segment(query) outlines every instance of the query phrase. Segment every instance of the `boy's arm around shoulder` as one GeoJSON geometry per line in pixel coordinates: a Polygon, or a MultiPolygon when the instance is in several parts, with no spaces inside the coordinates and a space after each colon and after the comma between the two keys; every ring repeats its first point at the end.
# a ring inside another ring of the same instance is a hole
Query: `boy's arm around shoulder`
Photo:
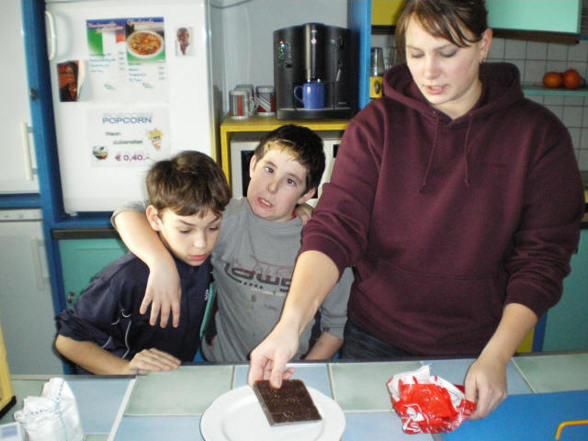
{"type": "Polygon", "coordinates": [[[150,325],[156,325],[158,316],[161,313],[160,324],[162,328],[167,326],[171,310],[173,326],[179,327],[181,289],[179,277],[173,258],[149,224],[144,212],[146,204],[138,203],[132,203],[115,210],[111,219],[112,224],[117,230],[121,238],[130,251],[142,260],[150,269],[145,295],[142,302],[140,312],[145,313],[152,302],[150,325]]]}
{"type": "Polygon", "coordinates": [[[351,268],[346,268],[341,277],[333,289],[326,298],[320,308],[321,318],[320,328],[322,332],[319,338],[310,350],[305,358],[307,360],[327,360],[332,358],[339,350],[343,343],[343,336],[345,324],[347,320],[347,307],[351,286],[354,280],[351,268]]]}

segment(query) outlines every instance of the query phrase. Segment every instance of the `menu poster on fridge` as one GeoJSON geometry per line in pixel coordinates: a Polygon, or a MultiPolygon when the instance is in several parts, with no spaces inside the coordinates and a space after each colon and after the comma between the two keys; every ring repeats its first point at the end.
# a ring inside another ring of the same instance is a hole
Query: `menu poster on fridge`
{"type": "Polygon", "coordinates": [[[87,150],[92,158],[92,165],[102,167],[106,166],[117,167],[140,166],[160,160],[170,156],[170,150],[168,136],[169,132],[167,108],[152,108],[148,110],[132,112],[110,111],[95,110],[88,112],[88,130],[89,138],[93,141],[87,150]]]}
{"type": "Polygon", "coordinates": [[[163,17],[134,17],[133,18],[86,20],[89,53],[88,74],[91,88],[88,98],[93,101],[108,101],[112,100],[129,102],[137,100],[168,100],[164,21],[163,17]]]}
{"type": "Polygon", "coordinates": [[[199,150],[214,157],[215,149],[209,31],[209,0],[83,0],[60,1],[46,0],[48,39],[57,143],[64,208],[67,213],[111,211],[126,202],[145,198],[144,180],[147,170],[158,160],[166,159],[183,150],[199,150]]]}

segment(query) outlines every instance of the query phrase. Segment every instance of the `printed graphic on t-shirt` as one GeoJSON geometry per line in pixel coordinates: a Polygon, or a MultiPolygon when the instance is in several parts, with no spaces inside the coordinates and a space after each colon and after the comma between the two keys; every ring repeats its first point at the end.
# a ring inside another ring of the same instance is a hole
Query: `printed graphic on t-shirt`
{"type": "Polygon", "coordinates": [[[231,262],[225,263],[224,270],[225,274],[233,280],[263,294],[284,297],[288,291],[291,284],[292,266],[286,265],[279,265],[258,260],[253,256],[251,256],[252,263],[246,264],[236,259],[231,262]]]}

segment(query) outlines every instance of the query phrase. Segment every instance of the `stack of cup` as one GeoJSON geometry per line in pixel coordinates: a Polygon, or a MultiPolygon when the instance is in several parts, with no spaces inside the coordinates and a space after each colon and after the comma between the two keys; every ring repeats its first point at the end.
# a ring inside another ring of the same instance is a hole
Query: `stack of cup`
{"type": "Polygon", "coordinates": [[[232,118],[239,119],[245,119],[254,114],[261,116],[271,116],[275,115],[276,108],[275,95],[275,90],[273,86],[257,86],[254,93],[254,88],[252,84],[239,84],[234,89],[229,92],[229,97],[230,113],[232,118]]]}
{"type": "Polygon", "coordinates": [[[275,91],[273,86],[256,86],[256,111],[257,115],[262,116],[271,116],[275,115],[275,91]]]}
{"type": "Polygon", "coordinates": [[[253,85],[249,84],[239,84],[234,89],[229,92],[229,102],[231,117],[235,119],[246,119],[255,112],[255,99],[253,93],[253,85]]]}

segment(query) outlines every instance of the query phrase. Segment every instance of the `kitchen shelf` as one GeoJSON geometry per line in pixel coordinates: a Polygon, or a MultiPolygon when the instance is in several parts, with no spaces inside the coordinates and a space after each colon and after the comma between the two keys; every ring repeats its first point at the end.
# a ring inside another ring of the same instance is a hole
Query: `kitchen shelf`
{"type": "Polygon", "coordinates": [[[588,88],[586,87],[575,89],[555,88],[551,89],[540,86],[523,85],[523,91],[526,96],[555,96],[588,97],[588,88]]]}
{"type": "Polygon", "coordinates": [[[278,120],[274,117],[257,116],[255,115],[245,119],[234,119],[230,117],[226,117],[220,127],[221,161],[222,168],[226,176],[229,183],[231,183],[230,140],[232,134],[236,133],[269,132],[283,125],[292,124],[303,126],[318,132],[329,131],[344,131],[347,127],[349,120],[345,119],[300,120],[278,120]]]}

